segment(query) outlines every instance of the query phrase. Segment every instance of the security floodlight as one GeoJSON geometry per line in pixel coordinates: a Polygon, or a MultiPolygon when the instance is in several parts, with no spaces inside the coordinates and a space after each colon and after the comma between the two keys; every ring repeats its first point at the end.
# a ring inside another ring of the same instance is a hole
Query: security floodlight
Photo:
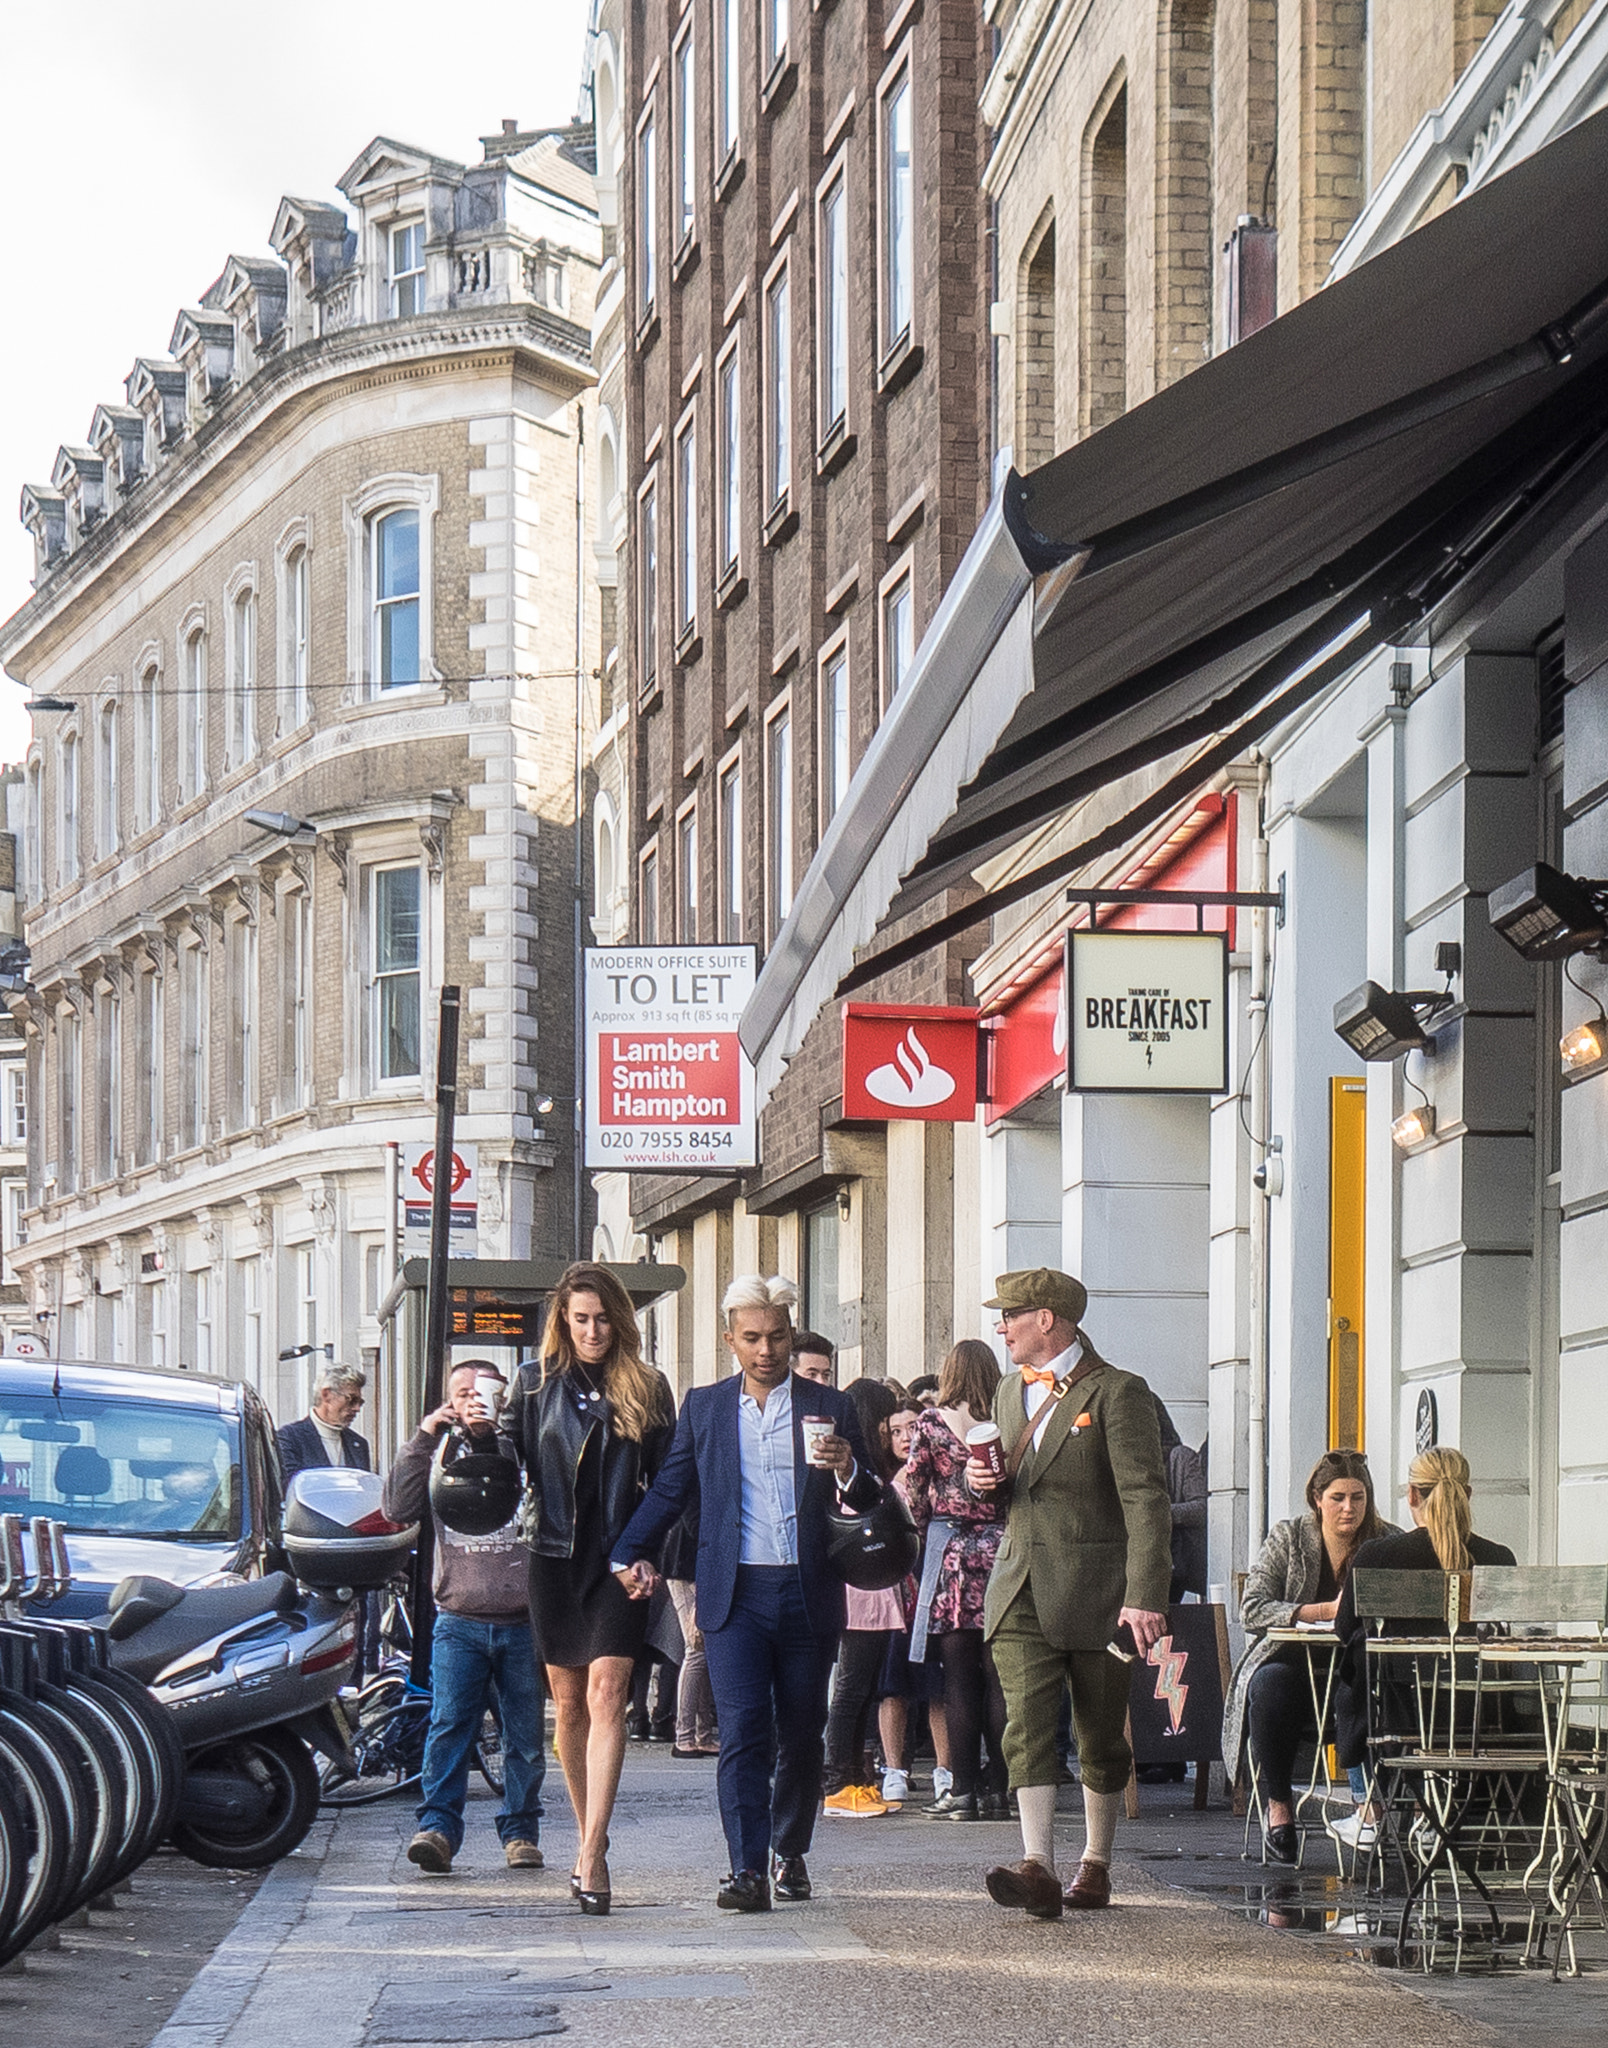
{"type": "Polygon", "coordinates": [[[1608,883],[1572,877],[1540,862],[1489,894],[1488,911],[1491,927],[1528,961],[1539,962],[1563,959],[1602,946],[1608,938],[1608,916],[1604,916],[1608,883]]]}
{"type": "Polygon", "coordinates": [[[249,808],[244,814],[246,823],[275,836],[291,839],[316,839],[316,827],[311,823],[287,813],[249,808]]]}
{"type": "Polygon", "coordinates": [[[52,694],[26,699],[24,709],[31,714],[46,713],[69,714],[78,707],[71,701],[52,694]]]}
{"type": "Polygon", "coordinates": [[[1392,1061],[1410,1050],[1428,1048],[1431,1041],[1422,1027],[1424,1019],[1450,1002],[1450,996],[1431,992],[1394,992],[1369,980],[1334,1006],[1334,1031],[1357,1057],[1366,1062],[1392,1061]]]}

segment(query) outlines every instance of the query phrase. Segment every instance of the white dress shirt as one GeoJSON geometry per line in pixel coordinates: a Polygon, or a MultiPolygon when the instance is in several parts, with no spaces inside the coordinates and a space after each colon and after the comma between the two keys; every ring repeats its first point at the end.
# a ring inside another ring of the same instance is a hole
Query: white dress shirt
{"type": "MultiPolygon", "coordinates": [[[[1052,1390],[1040,1382],[1023,1382],[1024,1408],[1029,1421],[1043,1409],[1047,1410],[1034,1429],[1033,1447],[1036,1451],[1040,1446],[1053,1409],[1046,1408],[1052,1397],[1052,1390]]],[[[1057,1382],[1062,1381],[1077,1365],[1083,1354],[1082,1338],[1075,1338],[1073,1344],[1042,1368],[1035,1369],[1053,1371],[1057,1382]]]]}
{"type": "Polygon", "coordinates": [[[796,1565],[798,1560],[796,1490],[791,1379],[770,1390],[763,1408],[745,1388],[739,1394],[739,1442],[741,1485],[740,1563],[751,1565],[796,1565]]]}

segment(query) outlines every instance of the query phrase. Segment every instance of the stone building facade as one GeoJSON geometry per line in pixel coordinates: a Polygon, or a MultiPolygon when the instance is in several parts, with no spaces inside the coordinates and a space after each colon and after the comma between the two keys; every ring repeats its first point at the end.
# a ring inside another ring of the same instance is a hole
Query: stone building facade
{"type": "Polygon", "coordinates": [[[576,1237],[570,1132],[577,732],[598,650],[581,579],[582,443],[591,415],[590,327],[599,249],[588,131],[521,135],[508,124],[469,168],[379,137],[338,181],[346,208],[285,198],[272,228],[273,260],[236,258],[175,325],[169,356],[136,362],[124,394],[22,499],[38,557],[35,594],[0,631],[0,657],[33,694],[69,708],[39,713],[27,764],[25,925],[32,983],[24,1002],[32,1102],[27,1242],[7,1253],[63,1354],[187,1365],[251,1378],[282,1417],[296,1412],[320,1357],[372,1358],[398,1244],[386,1200],[388,1146],[431,1136],[437,990],[450,981],[465,991],[458,1136],[480,1146],[482,1254],[568,1253],[576,1237]]]}
{"type": "MultiPolygon", "coordinates": [[[[622,277],[624,545],[619,552],[619,682],[630,712],[631,936],[639,943],[770,943],[866,744],[898,688],[988,496],[987,234],[979,189],[983,136],[978,104],[990,32],[963,0],[841,0],[834,6],[656,0],[625,15],[616,79],[622,277]]],[[[733,1270],[782,1270],[802,1283],[804,1316],[840,1344],[843,1376],[925,1372],[950,1344],[959,1282],[950,1191],[957,1167],[948,1126],[853,1127],[842,1117],[839,1022],[823,1017],[763,1115],[760,1170],[742,1179],[632,1181],[633,1224],[691,1275],[661,1334],[661,1357],[685,1385],[718,1372],[718,1300],[733,1270]]],[[[962,955],[946,950],[874,992],[880,1000],[944,1001],[961,994],[962,955]]]]}

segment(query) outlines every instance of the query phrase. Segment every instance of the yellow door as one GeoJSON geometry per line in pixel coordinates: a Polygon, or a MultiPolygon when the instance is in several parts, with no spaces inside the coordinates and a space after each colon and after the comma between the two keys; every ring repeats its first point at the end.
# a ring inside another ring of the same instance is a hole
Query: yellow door
{"type": "Polygon", "coordinates": [[[1364,1150],[1366,1083],[1357,1078],[1335,1077],[1331,1081],[1330,1245],[1329,1250],[1329,1442],[1331,1446],[1364,1450],[1364,1221],[1365,1209],[1364,1150]]]}

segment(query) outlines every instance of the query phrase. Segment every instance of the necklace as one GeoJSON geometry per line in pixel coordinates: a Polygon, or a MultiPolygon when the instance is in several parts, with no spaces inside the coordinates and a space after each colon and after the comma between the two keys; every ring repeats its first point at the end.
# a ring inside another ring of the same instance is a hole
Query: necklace
{"type": "Polygon", "coordinates": [[[591,1405],[601,1402],[603,1398],[602,1392],[595,1385],[586,1369],[577,1358],[573,1363],[572,1371],[578,1375],[585,1386],[580,1398],[591,1405]]]}

